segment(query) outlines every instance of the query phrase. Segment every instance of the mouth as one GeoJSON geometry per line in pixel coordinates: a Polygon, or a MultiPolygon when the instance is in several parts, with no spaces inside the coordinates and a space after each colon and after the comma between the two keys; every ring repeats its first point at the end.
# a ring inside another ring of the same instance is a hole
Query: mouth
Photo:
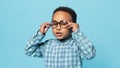
{"type": "Polygon", "coordinates": [[[61,37],[62,36],[62,32],[57,32],[55,33],[57,37],[61,37]]]}

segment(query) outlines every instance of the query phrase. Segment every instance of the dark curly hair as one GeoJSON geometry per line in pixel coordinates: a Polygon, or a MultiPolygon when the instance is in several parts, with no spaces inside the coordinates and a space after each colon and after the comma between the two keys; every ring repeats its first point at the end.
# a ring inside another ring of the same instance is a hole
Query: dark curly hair
{"type": "Polygon", "coordinates": [[[60,11],[64,11],[70,14],[72,18],[72,21],[76,23],[77,17],[76,12],[72,9],[68,7],[59,7],[55,9],[52,16],[53,16],[55,12],[60,11]]]}

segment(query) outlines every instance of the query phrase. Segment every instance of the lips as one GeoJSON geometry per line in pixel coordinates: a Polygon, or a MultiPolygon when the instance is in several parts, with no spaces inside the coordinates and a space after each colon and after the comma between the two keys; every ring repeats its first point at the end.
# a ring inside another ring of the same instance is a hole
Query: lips
{"type": "Polygon", "coordinates": [[[56,36],[59,37],[63,36],[62,35],[62,32],[56,32],[56,36]]]}

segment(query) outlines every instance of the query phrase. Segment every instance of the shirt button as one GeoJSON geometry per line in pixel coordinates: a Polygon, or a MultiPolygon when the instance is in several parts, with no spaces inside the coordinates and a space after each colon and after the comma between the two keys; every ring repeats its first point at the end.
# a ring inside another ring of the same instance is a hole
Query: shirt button
{"type": "Polygon", "coordinates": [[[64,48],[64,46],[61,47],[64,48]]]}

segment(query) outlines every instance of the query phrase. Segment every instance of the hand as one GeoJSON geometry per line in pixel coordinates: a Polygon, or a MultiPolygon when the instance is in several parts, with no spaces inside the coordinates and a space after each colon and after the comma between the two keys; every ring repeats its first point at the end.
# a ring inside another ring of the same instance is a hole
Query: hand
{"type": "Polygon", "coordinates": [[[79,29],[79,24],[72,22],[68,22],[68,23],[67,27],[69,28],[73,28],[72,29],[73,32],[79,29]]]}
{"type": "Polygon", "coordinates": [[[45,34],[48,30],[50,26],[50,23],[47,22],[43,23],[40,27],[40,32],[43,34],[45,34]]]}

